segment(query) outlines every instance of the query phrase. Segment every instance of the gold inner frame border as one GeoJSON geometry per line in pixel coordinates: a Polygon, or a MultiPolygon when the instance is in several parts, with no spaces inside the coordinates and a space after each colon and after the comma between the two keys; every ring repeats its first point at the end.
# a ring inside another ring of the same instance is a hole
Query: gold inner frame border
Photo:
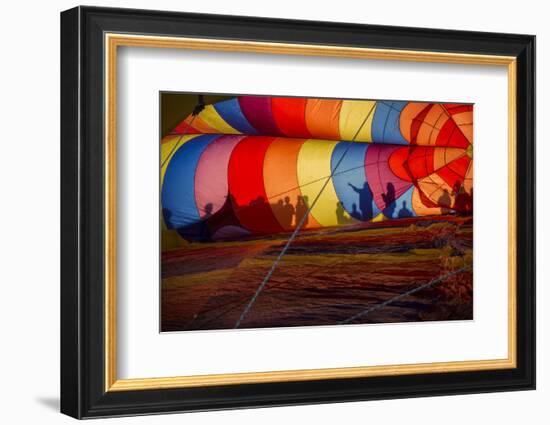
{"type": "Polygon", "coordinates": [[[104,87],[105,109],[104,121],[105,173],[105,259],[104,287],[105,291],[105,330],[105,366],[104,373],[105,391],[127,391],[244,384],[405,375],[427,373],[442,373],[506,369],[515,368],[517,364],[516,344],[517,332],[516,310],[517,306],[516,291],[517,231],[516,226],[516,148],[517,141],[516,124],[516,57],[505,56],[351,47],[210,39],[104,33],[105,56],[104,61],[105,83],[104,87]],[[508,297],[508,357],[504,359],[443,362],[277,371],[122,379],[117,379],[116,266],[117,262],[116,221],[116,143],[117,53],[120,46],[259,53],[269,54],[335,57],[347,58],[459,64],[505,66],[508,73],[508,297]]]}

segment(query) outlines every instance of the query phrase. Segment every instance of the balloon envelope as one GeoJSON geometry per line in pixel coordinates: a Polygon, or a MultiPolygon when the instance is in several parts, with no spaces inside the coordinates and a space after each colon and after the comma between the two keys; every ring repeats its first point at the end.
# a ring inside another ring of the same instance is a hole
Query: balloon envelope
{"type": "Polygon", "coordinates": [[[227,239],[292,231],[302,221],[303,230],[389,219],[397,219],[453,212],[471,213],[473,184],[472,105],[387,101],[370,101],[242,96],[207,106],[198,116],[184,119],[161,143],[161,200],[165,225],[169,229],[176,229],[184,238],[206,240],[227,239]]]}

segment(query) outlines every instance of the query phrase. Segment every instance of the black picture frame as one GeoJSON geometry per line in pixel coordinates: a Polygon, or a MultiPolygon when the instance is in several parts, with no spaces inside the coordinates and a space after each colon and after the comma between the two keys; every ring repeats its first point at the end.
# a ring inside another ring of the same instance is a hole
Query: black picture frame
{"type": "Polygon", "coordinates": [[[89,7],[77,7],[61,13],[61,367],[61,412],[76,418],[82,418],[320,403],[535,389],[535,36],[526,35],[473,32],[230,16],[89,7]],[[517,368],[510,369],[285,382],[129,391],[105,391],[104,255],[105,199],[104,104],[104,36],[106,32],[173,36],[372,48],[514,56],[517,60],[517,285],[517,368]]]}

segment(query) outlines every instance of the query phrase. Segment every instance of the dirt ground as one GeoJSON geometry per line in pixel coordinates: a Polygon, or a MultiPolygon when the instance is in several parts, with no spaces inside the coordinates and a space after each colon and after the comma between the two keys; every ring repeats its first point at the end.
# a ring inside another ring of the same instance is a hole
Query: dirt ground
{"type": "MultiPolygon", "coordinates": [[[[448,216],[444,217],[400,220],[313,232],[305,232],[297,237],[242,322],[239,328],[328,325],[347,323],[377,323],[472,319],[473,310],[472,235],[472,218],[448,216]],[[387,304],[381,305],[399,295],[434,281],[431,286],[387,304]]],[[[289,235],[279,235],[276,237],[234,242],[196,243],[162,254],[161,330],[166,331],[199,330],[234,328],[238,319],[283,247],[289,235]]]]}

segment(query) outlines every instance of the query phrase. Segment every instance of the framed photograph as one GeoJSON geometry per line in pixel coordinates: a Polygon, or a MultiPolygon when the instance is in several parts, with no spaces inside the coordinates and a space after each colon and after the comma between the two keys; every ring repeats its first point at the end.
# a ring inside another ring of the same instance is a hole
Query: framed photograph
{"type": "Polygon", "coordinates": [[[61,412],[80,418],[535,389],[535,36],[119,9],[79,7],[61,13],[61,190],[62,194],[61,365],[61,412]]]}

